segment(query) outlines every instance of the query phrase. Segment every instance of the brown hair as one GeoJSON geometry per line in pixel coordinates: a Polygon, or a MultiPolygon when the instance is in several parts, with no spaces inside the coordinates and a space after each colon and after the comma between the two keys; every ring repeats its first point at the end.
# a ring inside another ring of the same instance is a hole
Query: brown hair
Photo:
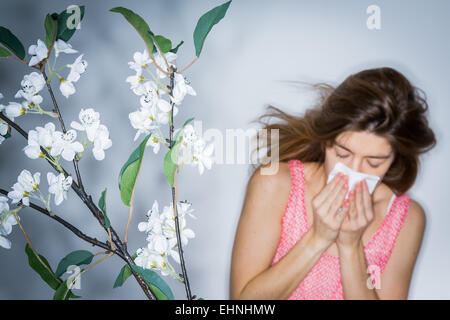
{"type": "Polygon", "coordinates": [[[428,125],[428,121],[425,114],[428,109],[427,99],[419,94],[424,91],[413,86],[404,75],[392,68],[386,67],[366,70],[348,76],[337,88],[325,83],[312,84],[313,88],[318,89],[320,96],[319,103],[314,107],[305,111],[303,116],[290,115],[271,105],[266,108],[276,111],[264,114],[251,122],[260,122],[268,133],[264,156],[271,157],[271,144],[270,133],[272,129],[279,129],[278,147],[279,151],[279,161],[287,161],[291,159],[298,159],[304,162],[316,162],[323,163],[325,159],[325,147],[332,145],[339,134],[345,131],[367,131],[386,138],[395,152],[395,159],[386,173],[382,181],[398,194],[404,193],[413,185],[418,173],[419,161],[419,155],[428,151],[436,145],[436,141],[434,133],[428,125]],[[282,122],[269,124],[260,120],[269,117],[280,118],[282,122]]]}

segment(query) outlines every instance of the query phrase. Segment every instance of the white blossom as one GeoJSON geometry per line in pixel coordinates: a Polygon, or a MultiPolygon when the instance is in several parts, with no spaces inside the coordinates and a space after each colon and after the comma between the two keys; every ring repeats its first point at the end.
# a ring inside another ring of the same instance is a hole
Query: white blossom
{"type": "Polygon", "coordinates": [[[60,173],[57,177],[52,172],[48,172],[47,177],[48,182],[49,186],[49,193],[55,195],[55,197],[54,201],[56,205],[60,205],[64,199],[67,199],[67,192],[70,188],[72,183],[72,177],[68,175],[67,179],[64,174],[60,173]]]}
{"type": "Polygon", "coordinates": [[[0,213],[4,213],[2,212],[7,211],[9,210],[8,198],[4,196],[0,196],[0,213]]]}
{"type": "Polygon", "coordinates": [[[64,133],[58,131],[53,134],[54,143],[51,152],[51,156],[56,156],[60,154],[64,159],[68,161],[72,161],[75,157],[75,153],[84,151],[83,145],[79,141],[75,141],[77,134],[75,130],[71,129],[64,133]]]}
{"type": "Polygon", "coordinates": [[[138,225],[138,230],[141,232],[145,232],[149,233],[152,232],[158,234],[162,233],[161,224],[162,223],[160,217],[158,205],[157,199],[156,201],[155,199],[152,207],[153,208],[148,211],[146,215],[148,220],[147,222],[140,222],[138,225]]]}
{"type": "Polygon", "coordinates": [[[68,54],[76,53],[79,51],[72,49],[72,46],[61,39],[58,39],[54,44],[55,53],[55,57],[58,57],[60,52],[68,54]]]}
{"type": "MultiPolygon", "coordinates": [[[[162,213],[159,212],[158,207],[158,203],[155,199],[152,209],[147,212],[147,221],[138,223],[138,227],[139,231],[147,233],[147,247],[142,249],[141,250],[142,255],[139,260],[141,264],[149,266],[145,263],[154,258],[151,254],[163,257],[171,256],[177,263],[180,263],[179,255],[176,246],[177,246],[177,242],[175,230],[175,220],[172,205],[168,206],[165,206],[162,213]]],[[[185,216],[189,215],[195,218],[190,208],[191,204],[186,201],[180,201],[177,206],[180,226],[180,233],[182,244],[186,245],[189,239],[195,238],[194,232],[190,229],[186,228],[186,221],[185,216]]]]}
{"type": "Polygon", "coordinates": [[[161,234],[152,234],[147,237],[148,245],[147,244],[148,249],[159,254],[164,254],[168,251],[169,247],[169,243],[168,240],[165,235],[161,234]]]}
{"type": "Polygon", "coordinates": [[[137,265],[145,269],[155,269],[160,270],[162,275],[168,275],[171,271],[168,263],[167,258],[153,252],[147,248],[139,248],[136,252],[137,256],[134,260],[137,265]]]}
{"type": "Polygon", "coordinates": [[[174,88],[173,87],[171,98],[170,96],[171,101],[177,105],[180,105],[186,94],[196,96],[196,93],[192,87],[186,83],[185,77],[181,74],[179,73],[175,73],[174,76],[175,83],[174,88]]]}
{"type": "MultiPolygon", "coordinates": [[[[168,70],[166,64],[162,55],[158,52],[158,53],[154,55],[155,60],[157,65],[161,67],[161,69],[167,72],[168,72],[168,70]]],[[[176,66],[170,62],[176,59],[178,55],[170,51],[164,54],[164,55],[170,67],[171,66],[176,66]]],[[[159,78],[163,79],[164,78],[167,76],[156,67],[156,72],[159,78]]]]}
{"type": "Polygon", "coordinates": [[[40,173],[38,172],[33,175],[27,170],[23,169],[18,178],[18,182],[13,185],[13,191],[8,192],[8,197],[12,200],[12,204],[20,202],[21,200],[24,205],[29,206],[29,199],[30,193],[34,192],[34,191],[38,190],[40,181],[40,173]]]}
{"type": "Polygon", "coordinates": [[[205,142],[203,139],[199,139],[194,143],[193,148],[193,157],[192,161],[193,165],[197,165],[199,170],[200,175],[204,173],[204,168],[211,169],[212,163],[212,158],[211,158],[214,148],[214,147],[213,143],[211,143],[207,146],[205,148],[205,142]]]}
{"type": "Polygon", "coordinates": [[[187,124],[184,128],[183,130],[182,137],[182,142],[186,145],[192,145],[198,138],[198,137],[193,126],[191,124],[187,124]]]}
{"type": "Polygon", "coordinates": [[[128,63],[129,67],[134,70],[137,71],[142,70],[142,68],[147,68],[150,63],[152,62],[149,55],[147,50],[145,48],[144,50],[141,54],[141,52],[135,52],[133,56],[134,60],[135,61],[129,62],[128,63]]]}
{"type": "Polygon", "coordinates": [[[212,162],[212,155],[214,148],[213,142],[205,147],[206,143],[202,138],[198,137],[192,125],[189,124],[184,127],[182,135],[182,141],[179,153],[178,161],[178,165],[190,164],[193,166],[198,166],[199,173],[203,174],[205,167],[211,170],[212,162]]]}
{"type": "Polygon", "coordinates": [[[45,157],[40,148],[41,146],[48,151],[51,152],[54,142],[55,125],[50,122],[43,127],[36,127],[36,130],[30,130],[28,133],[28,145],[23,149],[28,158],[35,159],[41,157],[45,157]]]}
{"type": "Polygon", "coordinates": [[[80,79],[80,75],[85,72],[88,64],[87,61],[82,59],[83,53],[77,57],[74,63],[67,65],[70,69],[70,71],[66,79],[60,77],[60,90],[63,95],[67,98],[75,93],[76,89],[73,83],[78,81],[80,79]]]}
{"type": "Polygon", "coordinates": [[[82,131],[86,131],[87,137],[89,141],[93,142],[95,137],[96,132],[99,127],[100,123],[100,116],[99,112],[95,112],[93,108],[86,109],[81,109],[79,115],[79,119],[81,123],[74,121],[71,122],[71,127],[77,130],[82,131]]]}
{"type": "MultiPolygon", "coordinates": [[[[0,145],[5,139],[4,135],[5,136],[7,134],[8,130],[8,124],[4,121],[1,118],[0,120],[0,145]]],[[[2,111],[5,107],[4,105],[0,104],[0,112],[2,112],[2,111]]],[[[0,92],[0,99],[4,97],[3,96],[0,92]]]]}
{"type": "Polygon", "coordinates": [[[171,109],[170,105],[167,101],[160,99],[160,95],[166,94],[164,91],[159,91],[159,90],[156,84],[152,81],[147,81],[142,84],[142,87],[139,92],[141,93],[140,102],[142,107],[151,108],[156,105],[160,104],[159,106],[161,110],[169,111],[171,109]]]}
{"type": "Polygon", "coordinates": [[[105,157],[105,153],[104,151],[112,146],[112,142],[109,138],[109,132],[108,128],[104,125],[100,124],[95,134],[94,139],[93,156],[94,154],[95,159],[100,161],[104,159],[105,157]]]}
{"type": "MultiPolygon", "coordinates": [[[[165,207],[161,215],[163,220],[163,224],[166,226],[163,230],[164,235],[168,238],[169,246],[173,248],[176,245],[177,241],[175,229],[175,220],[172,203],[169,207],[165,207]]],[[[189,238],[194,238],[195,234],[193,230],[184,227],[186,226],[185,212],[183,212],[179,205],[177,205],[179,225],[180,231],[180,236],[183,246],[187,245],[189,238]]]]}
{"type": "Polygon", "coordinates": [[[82,60],[83,54],[81,54],[81,55],[77,57],[73,64],[69,64],[68,66],[70,70],[68,77],[68,81],[75,82],[79,80],[81,74],[85,72],[88,65],[87,61],[83,59],[82,60]]]}
{"type": "Polygon", "coordinates": [[[48,54],[48,50],[45,44],[42,40],[38,39],[37,41],[37,45],[31,45],[28,50],[28,53],[32,56],[29,62],[29,66],[33,66],[37,64],[46,58],[48,54]]]}
{"type": "Polygon", "coordinates": [[[126,77],[126,82],[130,83],[130,88],[135,94],[140,96],[141,95],[145,93],[144,81],[145,81],[144,77],[142,75],[142,69],[138,69],[140,70],[137,70],[135,75],[126,77]]]}
{"type": "Polygon", "coordinates": [[[10,102],[5,108],[6,116],[12,120],[13,122],[15,118],[25,114],[26,113],[26,109],[20,104],[16,102],[10,102]]]}
{"type": "Polygon", "coordinates": [[[13,214],[9,210],[8,198],[0,195],[0,246],[1,246],[7,249],[11,249],[11,241],[5,237],[10,234],[12,230],[12,226],[18,224],[13,214]]]}
{"type": "Polygon", "coordinates": [[[147,134],[153,129],[158,128],[158,124],[155,113],[150,110],[145,108],[141,108],[140,110],[133,112],[129,114],[129,119],[132,127],[138,130],[134,139],[135,142],[142,133],[147,134]]]}
{"type": "Polygon", "coordinates": [[[34,104],[38,104],[42,103],[43,97],[37,94],[44,88],[45,84],[45,80],[42,74],[35,72],[25,75],[21,83],[21,89],[16,93],[15,98],[24,98],[27,102],[31,102],[34,104]]]}
{"type": "Polygon", "coordinates": [[[160,141],[165,139],[165,138],[160,136],[160,135],[155,132],[153,132],[151,137],[148,140],[146,144],[146,146],[150,146],[153,148],[153,152],[156,154],[159,152],[160,148],[160,141]]]}
{"type": "Polygon", "coordinates": [[[40,179],[40,173],[38,172],[33,175],[27,170],[24,169],[21,173],[18,178],[18,183],[19,183],[23,186],[25,191],[30,192],[31,192],[35,191],[39,189],[40,179]]]}
{"type": "Polygon", "coordinates": [[[76,91],[75,87],[72,82],[63,78],[60,78],[60,84],[59,88],[63,96],[64,96],[67,98],[71,95],[73,95],[76,91]]]}

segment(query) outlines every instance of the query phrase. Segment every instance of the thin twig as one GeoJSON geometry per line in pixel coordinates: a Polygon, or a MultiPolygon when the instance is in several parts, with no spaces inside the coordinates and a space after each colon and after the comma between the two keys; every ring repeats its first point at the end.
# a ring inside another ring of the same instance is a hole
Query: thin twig
{"type": "MultiPolygon", "coordinates": [[[[16,220],[25,237],[25,238],[31,249],[39,261],[50,273],[51,274],[53,274],[53,271],[44,263],[35,249],[33,245],[29,236],[22,225],[18,216],[17,211],[14,211],[13,213],[16,220]]],[[[60,282],[59,279],[58,282],[60,282]]]]}
{"type": "MultiPolygon", "coordinates": [[[[168,71],[169,69],[170,71],[170,68],[167,60],[164,54],[157,43],[157,41],[153,41],[154,45],[156,45],[157,49],[158,49],[159,53],[163,58],[164,61],[168,71]]],[[[152,40],[154,39],[152,36],[152,40]]]]}
{"type": "Polygon", "coordinates": [[[178,73],[182,73],[186,70],[198,60],[198,57],[197,57],[193,59],[185,68],[178,72],[178,73]]]}
{"type": "MultiPolygon", "coordinates": [[[[8,56],[7,58],[9,58],[9,59],[21,62],[27,65],[28,66],[29,64],[30,63],[22,59],[12,56],[8,56]]],[[[40,70],[40,68],[35,65],[34,66],[30,66],[35,69],[40,70]]]]}
{"type": "MultiPolygon", "coordinates": [[[[175,229],[177,238],[178,248],[183,276],[183,282],[185,286],[186,293],[188,300],[192,300],[191,292],[187,273],[185,265],[181,239],[180,233],[180,229],[177,210],[177,185],[176,183],[177,179],[177,175],[178,167],[177,165],[174,175],[174,185],[171,189],[172,191],[173,211],[174,209],[175,224],[176,228],[175,229]]],[[[171,106],[172,106],[170,114],[171,119],[170,130],[170,138],[169,145],[172,149],[172,142],[174,129],[173,120],[173,112],[174,104],[172,101],[171,106]]],[[[170,68],[171,71],[170,76],[170,94],[171,96],[174,86],[174,73],[177,69],[170,68]]]]}

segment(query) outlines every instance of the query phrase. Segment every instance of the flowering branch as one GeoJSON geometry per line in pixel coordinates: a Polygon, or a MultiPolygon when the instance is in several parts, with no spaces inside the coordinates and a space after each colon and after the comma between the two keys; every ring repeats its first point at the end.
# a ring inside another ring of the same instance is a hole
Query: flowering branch
{"type": "MultiPolygon", "coordinates": [[[[87,195],[84,190],[80,189],[78,185],[74,181],[71,186],[71,187],[97,219],[103,227],[107,230],[103,216],[101,212],[94,203],[91,196],[87,195]]],[[[135,263],[129,253],[124,249],[123,244],[114,229],[111,226],[110,231],[113,236],[113,241],[119,249],[127,264],[131,266],[135,264],[135,263]]],[[[41,151],[45,156],[48,163],[56,170],[63,173],[66,177],[70,175],[67,172],[63,167],[59,165],[55,165],[54,158],[42,147],[40,147],[41,151]]],[[[131,269],[132,274],[137,280],[146,295],[150,299],[154,301],[155,297],[148,285],[147,285],[133,269],[131,269]]],[[[0,118],[6,122],[18,132],[26,139],[28,140],[28,134],[18,125],[7,117],[0,111],[0,118]]]]}
{"type": "MultiPolygon", "coordinates": [[[[45,21],[45,42],[40,39],[27,49],[32,59],[25,61],[25,50],[21,42],[7,29],[0,26],[0,43],[9,49],[0,47],[0,56],[21,62],[39,71],[24,76],[15,98],[23,98],[22,103],[12,102],[7,106],[0,105],[0,144],[9,137],[11,128],[20,133],[29,143],[23,150],[30,159],[44,158],[60,175],[47,172],[48,195],[44,194],[40,185],[40,171],[33,174],[23,169],[11,191],[0,189],[0,193],[9,197],[0,196],[0,246],[10,249],[12,243],[4,236],[10,234],[12,224],[19,224],[27,240],[26,252],[31,266],[55,291],[54,299],[78,298],[70,292],[72,284],[59,278],[68,267],[90,264],[82,273],[115,254],[126,262],[115,282],[114,287],[120,286],[132,273],[148,299],[174,299],[173,293],[165,282],[153,269],[159,270],[164,275],[170,275],[184,284],[188,300],[197,298],[192,296],[185,264],[183,248],[195,234],[191,229],[185,228],[185,214],[192,216],[189,201],[178,201],[177,177],[184,164],[197,165],[200,173],[211,168],[213,145],[205,146],[205,141],[196,135],[194,128],[189,123],[193,118],[188,119],[181,128],[174,130],[174,118],[185,95],[197,95],[188,80],[181,73],[197,61],[208,33],[224,16],[231,2],[231,0],[201,15],[194,32],[196,58],[180,72],[176,72],[176,54],[183,41],[173,48],[170,40],[161,35],[155,35],[144,20],[132,11],[119,6],[109,11],[121,13],[133,26],[145,42],[147,51],[134,53],[134,61],[128,64],[137,73],[126,79],[134,93],[140,97],[141,107],[139,111],[130,113],[129,118],[133,127],[138,130],[135,140],[144,132],[147,136],[132,153],[120,171],[119,178],[120,195],[124,204],[129,207],[127,223],[123,242],[111,225],[106,210],[106,187],[96,205],[85,189],[78,164],[88,146],[92,146],[92,153],[99,162],[105,158],[105,152],[112,144],[107,126],[100,124],[99,113],[92,109],[81,109],[79,116],[80,122],[73,121],[69,124],[73,129],[67,129],[50,82],[55,74],[59,78],[59,90],[67,98],[76,92],[74,84],[86,70],[87,63],[82,54],[71,64],[56,68],[56,59],[60,53],[70,54],[78,52],[67,42],[76,30],[67,11],[47,15],[45,21]],[[146,146],[152,146],[155,154],[161,145],[168,147],[164,162],[164,173],[171,188],[172,202],[160,215],[156,199],[147,215],[148,221],[139,223],[138,229],[147,233],[147,246],[140,248],[131,256],[127,249],[128,233],[132,216],[136,184],[146,146]],[[108,251],[93,254],[86,250],[73,251],[62,259],[54,273],[45,258],[37,253],[19,220],[17,212],[27,205],[33,209],[52,218],[83,240],[108,251]],[[53,212],[50,205],[52,193],[55,205],[60,205],[71,188],[109,235],[105,243],[88,236],[53,212]],[[27,113],[46,115],[58,118],[62,132],[55,129],[55,125],[51,122],[26,133],[13,119],[27,113]],[[40,105],[44,99],[38,94],[46,86],[53,103],[53,112],[43,110],[40,105]],[[73,163],[77,181],[60,165],[60,157],[73,163]],[[178,274],[168,260],[169,256],[181,264],[182,274],[178,274]],[[169,122],[169,140],[163,136],[160,126],[169,122]],[[145,78],[142,74],[144,68],[151,74],[153,81],[145,78]],[[45,208],[29,202],[31,198],[44,203],[45,208]],[[9,211],[8,198],[19,207],[9,211]],[[99,254],[106,254],[103,258],[92,264],[92,259],[99,254]],[[156,66],[156,77],[147,67],[152,63],[156,66]],[[71,69],[66,78],[60,74],[63,68],[71,69]],[[168,77],[171,85],[165,85],[159,80],[168,77]],[[49,60],[52,52],[56,53],[51,66],[49,60]],[[77,139],[77,130],[81,132],[81,144],[77,139]],[[160,97],[168,93],[170,102],[160,97]],[[11,212],[17,220],[12,219],[11,212]]],[[[84,5],[76,8],[81,21],[84,14],[84,5]]]]}
{"type": "MultiPolygon", "coordinates": [[[[185,286],[186,293],[188,300],[192,300],[191,291],[190,287],[187,273],[185,265],[181,239],[180,234],[180,229],[178,216],[177,203],[177,187],[176,180],[177,178],[178,164],[174,173],[174,186],[171,188],[174,213],[175,220],[176,234],[181,265],[183,277],[183,282],[185,286]]],[[[171,150],[173,147],[172,142],[174,130],[173,119],[174,102],[171,103],[170,120],[169,145],[171,150]]],[[[173,66],[170,70],[170,87],[169,85],[170,94],[172,94],[174,87],[174,73],[176,70],[173,66]]]]}
{"type": "MultiPolygon", "coordinates": [[[[111,252],[111,249],[109,245],[94,238],[88,236],[81,231],[77,228],[59,216],[53,213],[48,211],[48,210],[30,202],[29,207],[53,219],[74,233],[78,237],[83,240],[90,243],[94,246],[97,246],[105,249],[111,252]]],[[[124,260],[126,260],[122,253],[116,250],[112,251],[124,260]]],[[[8,195],[8,191],[0,188],[0,193],[6,196],[8,195]]]]}
{"type": "MultiPolygon", "coordinates": [[[[58,116],[59,121],[64,134],[67,132],[65,126],[60,110],[57,103],[52,89],[45,72],[45,68],[44,65],[41,69],[41,71],[44,77],[46,84],[48,90],[52,100],[54,107],[54,111],[58,116]]],[[[78,160],[74,157],[73,161],[78,183],[80,189],[84,191],[84,187],[82,183],[81,177],[78,165],[78,160]]]]}

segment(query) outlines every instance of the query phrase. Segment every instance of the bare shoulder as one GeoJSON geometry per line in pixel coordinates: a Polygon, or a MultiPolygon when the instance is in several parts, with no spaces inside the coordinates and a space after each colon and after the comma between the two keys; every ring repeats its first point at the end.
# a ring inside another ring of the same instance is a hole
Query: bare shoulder
{"type": "Polygon", "coordinates": [[[381,288],[376,290],[381,299],[407,299],[410,284],[414,268],[422,243],[426,221],[425,213],[422,207],[417,201],[410,199],[407,214],[403,225],[401,229],[390,257],[381,278],[381,288]]]}
{"type": "Polygon", "coordinates": [[[411,198],[410,199],[407,215],[404,222],[406,228],[409,229],[417,231],[422,230],[425,228],[426,222],[426,215],[424,210],[420,204],[416,201],[411,198]]]}
{"type": "Polygon", "coordinates": [[[290,174],[290,170],[288,162],[278,162],[276,165],[272,164],[268,164],[259,166],[253,173],[250,180],[260,183],[265,183],[270,182],[271,184],[276,183],[283,183],[286,178],[289,178],[290,174]],[[275,169],[268,169],[275,166],[275,169]]]}
{"type": "Polygon", "coordinates": [[[286,162],[279,162],[277,170],[267,170],[265,173],[264,169],[268,169],[269,165],[263,165],[256,169],[248,181],[246,197],[248,201],[257,201],[261,203],[265,203],[270,207],[279,209],[286,205],[288,200],[291,186],[291,180],[289,164],[286,162]]]}

